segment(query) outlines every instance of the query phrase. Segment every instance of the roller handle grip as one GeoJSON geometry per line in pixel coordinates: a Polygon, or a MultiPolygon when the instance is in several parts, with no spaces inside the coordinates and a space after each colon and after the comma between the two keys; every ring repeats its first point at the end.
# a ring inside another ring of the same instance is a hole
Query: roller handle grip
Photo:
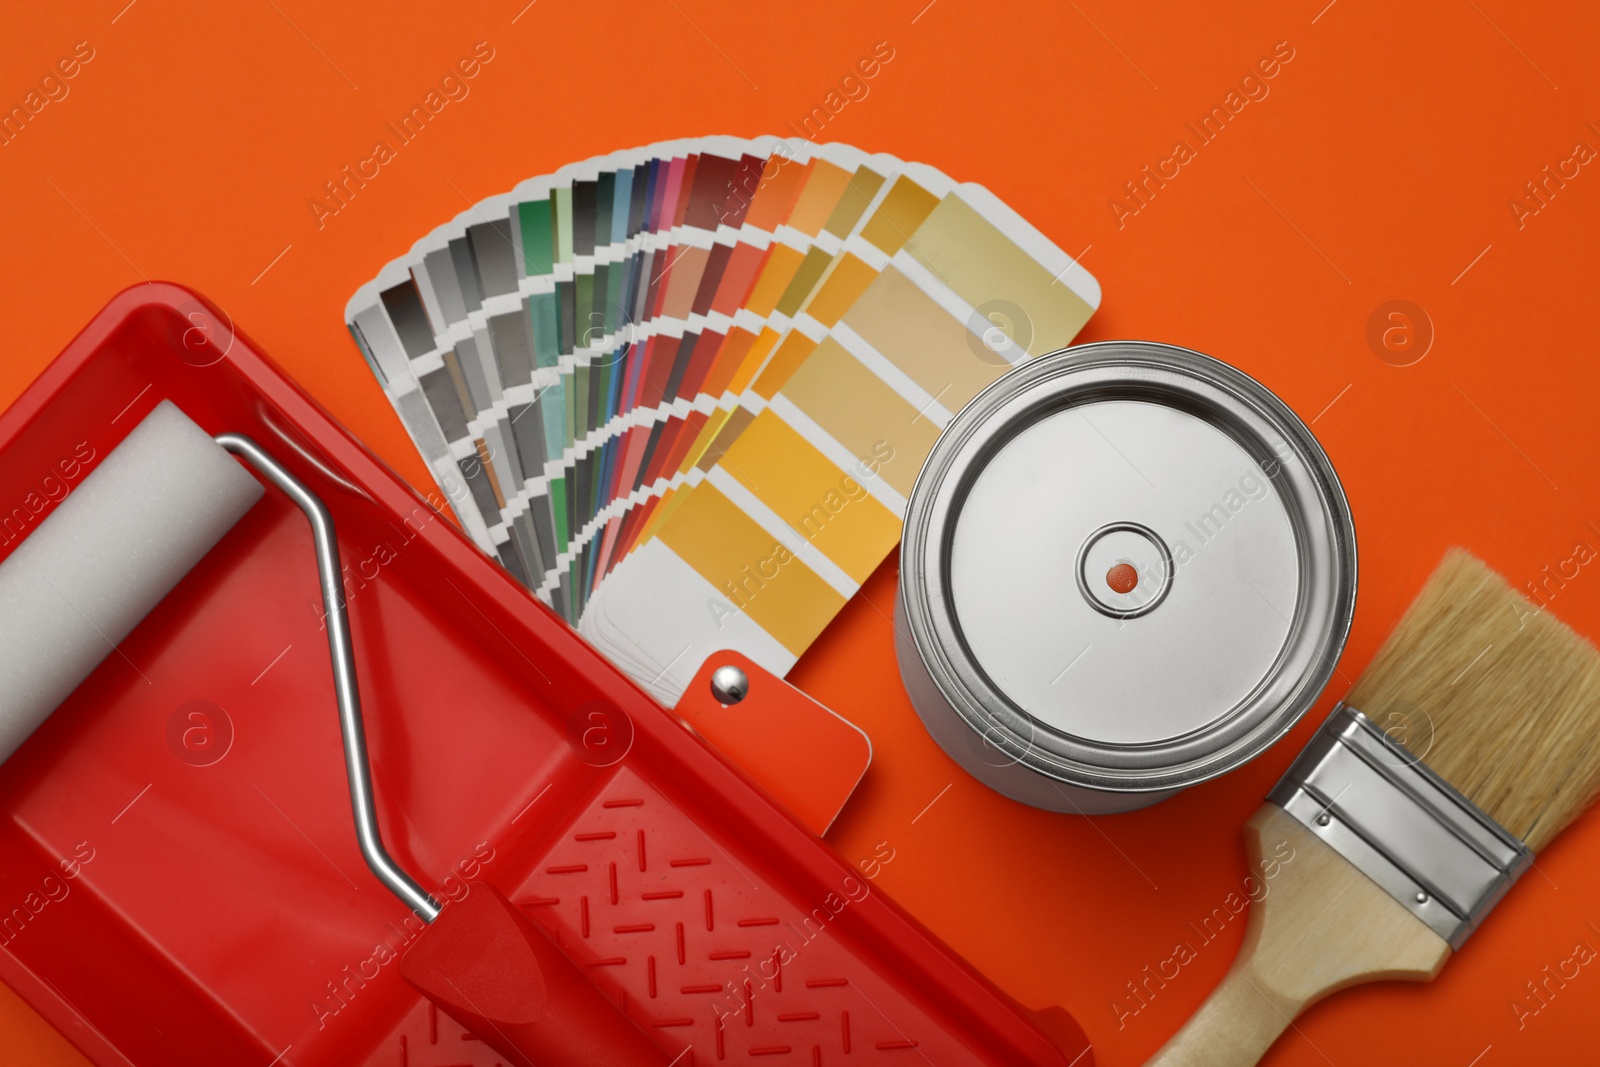
{"type": "Polygon", "coordinates": [[[400,971],[405,980],[516,1067],[667,1067],[670,1058],[614,1003],[606,997],[541,928],[491,885],[474,881],[464,899],[448,904],[401,958],[400,971]]]}

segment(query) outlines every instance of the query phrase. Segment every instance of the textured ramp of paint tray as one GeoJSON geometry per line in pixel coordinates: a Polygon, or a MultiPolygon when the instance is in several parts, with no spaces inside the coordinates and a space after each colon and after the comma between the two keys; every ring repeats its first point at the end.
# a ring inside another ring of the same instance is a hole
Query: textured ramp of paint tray
{"type": "MultiPolygon", "coordinates": [[[[623,769],[566,831],[512,898],[552,932],[575,959],[593,971],[596,982],[674,1054],[688,1048],[673,1067],[743,1062],[808,1065],[894,1063],[958,1065],[983,1063],[886,979],[855,959],[828,928],[833,910],[853,907],[843,890],[807,911],[747,874],[655,788],[623,769]]],[[[366,1062],[367,1067],[495,1067],[499,1059],[447,1017],[420,1001],[366,1062]]]]}
{"type": "MultiPolygon", "coordinates": [[[[658,791],[624,769],[572,824],[513,898],[539,920],[628,1012],[675,1054],[687,1048],[678,1065],[750,1062],[816,1065],[881,1062],[956,1065],[981,1062],[903,994],[889,977],[876,975],[850,954],[829,926],[833,909],[853,907],[842,890],[810,912],[748,876],[658,791]]],[[[491,1067],[496,1058],[476,1042],[463,1039],[459,1026],[420,1003],[400,1028],[367,1062],[371,1065],[491,1067]]]]}
{"type": "Polygon", "coordinates": [[[419,998],[397,1028],[381,1042],[364,1062],[364,1067],[498,1067],[504,1067],[504,1060],[430,1002],[419,998]]]}
{"type": "Polygon", "coordinates": [[[855,1058],[927,1057],[938,1064],[963,1064],[974,1060],[892,984],[854,959],[827,927],[831,911],[851,906],[841,887],[834,899],[814,901],[815,912],[796,905],[750,877],[658,792],[624,770],[572,827],[518,897],[595,975],[602,987],[625,999],[630,1013],[648,1028],[670,1034],[669,1049],[690,1045],[699,1064],[770,1056],[769,1062],[831,1063],[848,1054],[855,1058]]]}

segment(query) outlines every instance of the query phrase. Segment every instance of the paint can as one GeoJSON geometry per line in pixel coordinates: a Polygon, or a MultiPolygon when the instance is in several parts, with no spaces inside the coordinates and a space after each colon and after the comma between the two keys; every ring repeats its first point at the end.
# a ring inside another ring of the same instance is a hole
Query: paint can
{"type": "Polygon", "coordinates": [[[1064,349],[1021,364],[975,397],[945,428],[918,477],[909,502],[902,539],[896,646],[903,680],[930,734],[968,772],[1010,798],[1058,812],[1104,813],[1137,809],[1239,767],[1282,737],[1314,703],[1334,669],[1350,627],[1356,592],[1356,546],[1349,507],[1332,465],[1306,425],[1276,396],[1245,374],[1198,352],[1158,343],[1115,341],[1064,349]]]}

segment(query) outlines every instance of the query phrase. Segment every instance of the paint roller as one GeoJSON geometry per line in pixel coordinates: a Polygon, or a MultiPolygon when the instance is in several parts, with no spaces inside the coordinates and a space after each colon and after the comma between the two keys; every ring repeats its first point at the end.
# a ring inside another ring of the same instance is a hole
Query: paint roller
{"type": "Polygon", "coordinates": [[[488,883],[474,882],[465,897],[446,908],[388,856],[379,834],[333,521],[320,499],[252,440],[239,434],[208,435],[169,401],[162,401],[0,565],[0,761],[6,760],[263,495],[264,487],[235,456],[304,510],[312,528],[358,845],[373,874],[429,925],[402,956],[400,971],[407,981],[514,1065],[536,1067],[662,1067],[667,1057],[616,1005],[604,996],[541,928],[488,883]]]}

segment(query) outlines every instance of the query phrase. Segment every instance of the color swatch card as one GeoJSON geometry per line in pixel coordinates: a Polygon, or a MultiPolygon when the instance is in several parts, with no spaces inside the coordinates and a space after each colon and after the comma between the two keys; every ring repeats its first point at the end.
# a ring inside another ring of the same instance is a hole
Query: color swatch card
{"type": "MultiPolygon", "coordinates": [[[[478,205],[418,244],[409,261],[390,265],[405,281],[359,297],[350,305],[352,328],[376,338],[368,350],[378,358],[391,396],[405,407],[405,420],[480,543],[494,526],[501,558],[515,569],[529,564],[528,542],[507,542],[508,524],[524,517],[539,525],[537,542],[546,554],[554,552],[556,516],[547,508],[509,512],[519,489],[554,463],[554,501],[564,502],[561,463],[580,436],[580,419],[588,417],[588,384],[617,360],[608,342],[630,326],[661,281],[670,232],[689,205],[683,177],[697,157],[627,153],[567,168],[557,176],[524,183],[513,195],[478,205]]],[[[713,226],[719,205],[736,183],[722,174],[708,173],[697,188],[697,207],[710,200],[713,226]]]]}
{"type": "Polygon", "coordinates": [[[725,341],[717,374],[702,388],[683,424],[669,424],[665,463],[649,471],[634,495],[617,499],[605,524],[594,530],[595,542],[571,575],[578,613],[599,581],[667,509],[677,489],[696,476],[693,467],[735,411],[741,392],[772,355],[776,344],[822,284],[850,240],[890,185],[874,166],[893,176],[903,165],[880,156],[850,175],[823,164],[810,173],[796,215],[803,214],[808,199],[818,203],[830,213],[797,223],[817,242],[804,254],[789,245],[775,245],[752,286],[745,308],[725,341]]]}
{"type": "Polygon", "coordinates": [[[732,647],[781,676],[897,542],[910,486],[939,431],[970,397],[1018,361],[1067,345],[1099,304],[1099,284],[1079,265],[982,187],[958,183],[929,166],[798,139],[716,137],[670,142],[578,163],[476,205],[426,237],[352,297],[346,321],[470,536],[662,702],[672,704],[708,653],[732,647]]]}
{"type": "MultiPolygon", "coordinates": [[[[579,164],[476,206],[425,239],[350,302],[348,318],[417,441],[474,536],[533,587],[568,550],[594,503],[595,467],[605,466],[620,442],[594,439],[640,401],[622,386],[642,386],[657,423],[691,415],[679,390],[715,351],[735,315],[749,331],[742,303],[775,240],[782,264],[805,261],[809,246],[848,196],[862,153],[836,145],[816,151],[807,142],[711,140],[675,143],[579,164]],[[714,307],[713,336],[683,341],[682,332],[714,307]],[[662,368],[666,380],[641,376],[648,368],[662,368]]],[[[664,425],[654,436],[671,438],[677,428],[664,425]]]]}
{"type": "MultiPolygon", "coordinates": [[[[714,321],[701,333],[694,314],[682,340],[663,332],[655,342],[663,346],[678,340],[681,353],[689,344],[711,373],[703,377],[692,361],[673,398],[688,409],[664,413],[650,428],[650,440],[644,441],[645,425],[631,431],[644,450],[642,473],[631,482],[632,493],[612,496],[609,506],[559,560],[548,581],[561,583],[551,594],[573,593],[573,618],[581,612],[589,591],[616,557],[611,553],[631,546],[635,524],[646,520],[655,503],[675,486],[723,422],[744,383],[770,352],[770,337],[807,298],[858,220],[864,217],[886,182],[881,170],[893,173],[900,165],[889,157],[876,157],[864,165],[845,157],[853,172],[830,162],[849,153],[840,146],[827,146],[808,172],[790,171],[799,190],[792,213],[749,283],[743,304],[730,323],[714,321]]],[[[667,307],[661,321],[670,324],[680,321],[683,313],[667,307]]],[[[769,194],[764,187],[754,202],[759,206],[769,194]]],[[[645,392],[652,401],[656,393],[646,380],[645,392]]],[[[623,473],[635,470],[630,461],[623,473]]]]}

